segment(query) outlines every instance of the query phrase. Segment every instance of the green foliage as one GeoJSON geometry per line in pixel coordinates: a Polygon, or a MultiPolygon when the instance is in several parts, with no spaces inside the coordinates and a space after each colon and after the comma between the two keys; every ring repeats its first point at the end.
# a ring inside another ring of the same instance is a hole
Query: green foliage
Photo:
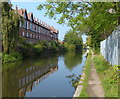
{"type": "Polygon", "coordinates": [[[71,75],[69,75],[65,77],[70,79],[70,83],[72,83],[72,86],[76,89],[79,84],[79,82],[81,75],[78,75],[78,76],[74,74],[71,75]]]}
{"type": "Polygon", "coordinates": [[[80,97],[89,97],[87,92],[88,84],[89,77],[90,71],[91,66],[90,66],[92,63],[91,59],[92,57],[91,53],[89,53],[85,64],[85,68],[84,66],[85,70],[83,71],[85,74],[85,76],[83,82],[83,87],[80,94],[80,97]]]}
{"type": "Polygon", "coordinates": [[[59,43],[59,42],[52,41],[50,42],[45,41],[41,41],[37,43],[36,43],[33,48],[35,53],[38,54],[39,54],[46,51],[46,52],[53,53],[60,52],[64,52],[65,50],[64,45],[59,43]]]}
{"type": "Polygon", "coordinates": [[[8,55],[11,51],[15,50],[15,48],[17,45],[19,41],[19,34],[18,30],[19,26],[19,21],[18,23],[19,19],[19,15],[13,10],[12,11],[12,7],[11,9],[12,5],[7,3],[8,2],[3,2],[1,3],[2,9],[2,37],[3,47],[3,51],[4,53],[8,53],[8,55]]]}
{"type": "Polygon", "coordinates": [[[2,58],[2,62],[5,63],[14,62],[22,59],[22,55],[21,57],[20,53],[16,52],[11,52],[13,53],[7,54],[4,53],[2,58]]]}
{"type": "Polygon", "coordinates": [[[39,44],[38,46],[38,44],[34,46],[34,49],[35,53],[40,54],[43,49],[43,47],[39,44]]]}
{"type": "Polygon", "coordinates": [[[39,10],[45,9],[46,10],[46,14],[44,15],[48,15],[51,19],[52,18],[56,19],[57,17],[58,23],[63,24],[65,23],[73,29],[71,30],[73,30],[78,33],[86,33],[87,35],[91,35],[91,40],[92,46],[98,53],[100,45],[100,41],[101,41],[109,36],[118,24],[120,24],[120,3],[118,2],[83,2],[85,1],[79,2],[49,2],[49,1],[43,4],[40,4],[38,7],[39,10]]]}
{"type": "MultiPolygon", "coordinates": [[[[27,43],[25,38],[21,37],[20,36],[21,43],[20,41],[19,46],[17,46],[16,50],[22,57],[23,58],[37,56],[43,56],[49,54],[59,53],[63,52],[62,53],[66,51],[66,50],[63,44],[61,44],[58,42],[53,41],[49,42],[43,40],[42,42],[42,40],[35,44],[33,44],[27,43]]],[[[12,62],[17,61],[17,59],[19,60],[19,54],[18,54],[14,54],[13,51],[11,53],[3,55],[5,56],[1,58],[3,58],[3,63],[12,62]],[[18,55],[18,57],[16,56],[17,55],[18,55]],[[11,60],[10,58],[11,56],[11,60]]]]}
{"type": "Polygon", "coordinates": [[[66,33],[64,38],[65,46],[68,50],[69,51],[81,51],[82,49],[82,37],[75,32],[73,31],[68,31],[67,34],[66,33]]]}
{"type": "Polygon", "coordinates": [[[68,52],[69,51],[73,51],[74,53],[75,49],[75,46],[72,44],[64,43],[66,44],[64,44],[68,52]]]}
{"type": "Polygon", "coordinates": [[[115,67],[112,66],[107,62],[105,60],[100,54],[96,54],[94,58],[94,61],[96,69],[102,82],[103,88],[104,86],[105,96],[108,97],[118,97],[118,90],[119,76],[119,66],[113,66],[115,67]]]}

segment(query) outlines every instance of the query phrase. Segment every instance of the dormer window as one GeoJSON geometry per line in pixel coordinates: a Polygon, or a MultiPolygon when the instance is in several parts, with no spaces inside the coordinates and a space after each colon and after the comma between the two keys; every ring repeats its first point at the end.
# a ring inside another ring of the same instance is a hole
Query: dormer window
{"type": "Polygon", "coordinates": [[[26,20],[26,13],[24,13],[24,17],[26,20]]]}
{"type": "Polygon", "coordinates": [[[31,16],[30,21],[32,21],[32,17],[31,16]]]}

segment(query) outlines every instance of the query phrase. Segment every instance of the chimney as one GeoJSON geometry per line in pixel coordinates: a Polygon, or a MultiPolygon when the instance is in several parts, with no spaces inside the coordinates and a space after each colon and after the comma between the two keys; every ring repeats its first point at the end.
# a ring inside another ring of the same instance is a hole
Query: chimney
{"type": "Polygon", "coordinates": [[[15,9],[17,12],[18,8],[17,5],[16,5],[15,9]]]}

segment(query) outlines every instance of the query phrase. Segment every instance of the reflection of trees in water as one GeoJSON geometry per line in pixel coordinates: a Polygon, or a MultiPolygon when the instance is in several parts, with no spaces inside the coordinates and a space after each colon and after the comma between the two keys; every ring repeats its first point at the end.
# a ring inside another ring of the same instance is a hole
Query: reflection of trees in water
{"type": "Polygon", "coordinates": [[[13,67],[12,68],[4,69],[3,73],[2,88],[2,96],[5,97],[12,97],[25,96],[26,91],[31,91],[33,87],[38,85],[41,81],[48,77],[51,73],[55,72],[58,68],[58,58],[56,57],[47,57],[49,58],[45,58],[33,60],[29,61],[31,60],[26,60],[25,62],[16,64],[11,64],[9,65],[13,67]]]}
{"type": "Polygon", "coordinates": [[[64,58],[64,62],[66,66],[69,70],[71,70],[76,66],[82,62],[82,53],[72,52],[68,52],[70,53],[65,54],[64,58]]]}

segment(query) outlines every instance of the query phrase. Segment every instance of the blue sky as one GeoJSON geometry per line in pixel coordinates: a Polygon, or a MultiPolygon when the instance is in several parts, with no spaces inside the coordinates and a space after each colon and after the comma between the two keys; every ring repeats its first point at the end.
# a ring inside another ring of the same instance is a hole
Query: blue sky
{"type": "MultiPolygon", "coordinates": [[[[49,26],[54,26],[55,28],[59,30],[59,37],[57,37],[61,40],[65,39],[64,38],[64,36],[66,33],[66,32],[71,28],[65,25],[62,25],[57,23],[57,20],[51,19],[48,17],[44,17],[45,10],[39,11],[41,10],[37,10],[37,6],[41,3],[44,3],[42,2],[13,2],[13,0],[11,0],[12,5],[13,3],[13,8],[17,7],[15,6],[17,5],[19,9],[24,8],[22,9],[27,9],[28,14],[30,12],[32,12],[34,16],[40,20],[41,20],[47,24],[51,25],[49,26]]],[[[82,35],[84,43],[86,40],[85,38],[87,37],[83,36],[82,35]]]]}

